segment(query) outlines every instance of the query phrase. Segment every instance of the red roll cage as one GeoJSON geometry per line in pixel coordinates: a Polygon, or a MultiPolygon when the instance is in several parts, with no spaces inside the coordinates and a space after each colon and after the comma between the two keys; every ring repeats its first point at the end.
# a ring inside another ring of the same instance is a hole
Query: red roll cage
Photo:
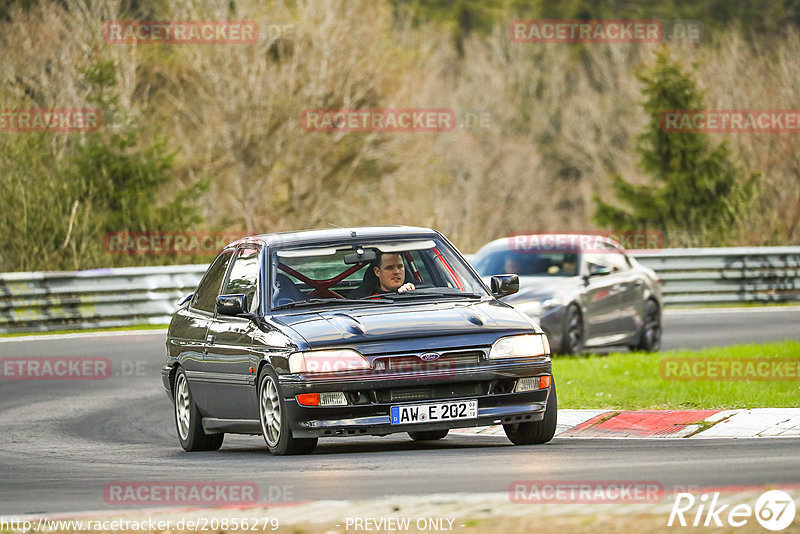
{"type": "MultiPolygon", "coordinates": [[[[341,295],[330,288],[369,264],[369,262],[360,262],[349,267],[337,275],[328,279],[318,280],[313,279],[278,261],[277,268],[314,288],[308,295],[315,297],[346,298],[341,295]]],[[[459,290],[463,290],[463,285],[449,264],[435,246],[432,250],[436,258],[443,263],[446,270],[454,281],[459,290]]],[[[420,272],[417,268],[410,252],[406,251],[401,253],[408,264],[414,280],[420,283],[424,281],[420,272]]]]}

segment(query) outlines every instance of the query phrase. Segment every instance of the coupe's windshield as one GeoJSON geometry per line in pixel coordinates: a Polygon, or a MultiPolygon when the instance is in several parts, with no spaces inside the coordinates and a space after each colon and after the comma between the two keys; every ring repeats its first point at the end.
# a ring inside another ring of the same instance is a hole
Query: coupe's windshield
{"type": "Polygon", "coordinates": [[[317,305],[348,305],[355,301],[365,303],[390,303],[415,299],[446,298],[480,298],[489,296],[480,282],[448,245],[436,239],[388,241],[371,240],[360,243],[275,249],[271,254],[271,309],[292,308],[305,308],[317,305]]]}
{"type": "Polygon", "coordinates": [[[499,274],[516,274],[520,276],[558,276],[562,277],[578,275],[578,256],[577,251],[571,251],[552,253],[520,251],[503,249],[488,252],[475,258],[474,265],[477,272],[482,276],[489,276],[499,274]]]}

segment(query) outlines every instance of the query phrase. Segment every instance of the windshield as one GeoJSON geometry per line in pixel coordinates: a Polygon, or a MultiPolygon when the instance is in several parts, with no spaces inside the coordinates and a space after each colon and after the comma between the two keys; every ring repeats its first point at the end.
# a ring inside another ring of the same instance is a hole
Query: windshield
{"type": "Polygon", "coordinates": [[[309,246],[277,249],[271,253],[271,309],[357,303],[373,304],[415,299],[485,297],[489,296],[479,279],[472,274],[461,258],[445,243],[437,239],[411,241],[380,241],[324,246],[309,246]],[[412,288],[397,292],[401,285],[412,288]]]}
{"type": "Polygon", "coordinates": [[[478,255],[474,261],[475,270],[482,276],[489,276],[499,274],[516,274],[520,276],[552,276],[565,277],[578,275],[578,256],[577,251],[569,251],[552,253],[521,251],[503,249],[492,251],[478,255]]]}

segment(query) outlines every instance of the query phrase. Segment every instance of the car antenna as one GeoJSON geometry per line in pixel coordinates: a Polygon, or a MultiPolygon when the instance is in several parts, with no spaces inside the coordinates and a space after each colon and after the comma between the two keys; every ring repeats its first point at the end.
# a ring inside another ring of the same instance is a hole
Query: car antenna
{"type": "MultiPolygon", "coordinates": [[[[344,227],[328,222],[327,223],[327,224],[333,227],[340,229],[344,229],[344,227]]],[[[357,235],[355,231],[351,231],[350,234],[352,238],[355,238],[357,235]]]]}

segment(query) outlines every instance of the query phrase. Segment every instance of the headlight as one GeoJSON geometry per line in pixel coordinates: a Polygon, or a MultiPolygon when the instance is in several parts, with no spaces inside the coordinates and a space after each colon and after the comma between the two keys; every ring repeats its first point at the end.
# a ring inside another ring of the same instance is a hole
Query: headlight
{"type": "Polygon", "coordinates": [[[526,302],[519,305],[515,306],[521,312],[531,316],[538,317],[542,312],[542,306],[541,302],[537,301],[532,301],[530,302],[526,302]]]}
{"type": "Polygon", "coordinates": [[[550,354],[550,349],[549,342],[545,334],[530,334],[504,337],[496,341],[491,348],[489,355],[490,359],[512,358],[525,357],[536,357],[550,354]]]}
{"type": "Polygon", "coordinates": [[[370,365],[366,358],[354,350],[348,349],[339,349],[337,350],[325,350],[302,352],[297,352],[290,355],[289,360],[289,368],[291,373],[320,373],[366,369],[370,369],[370,365]]]}
{"type": "Polygon", "coordinates": [[[530,316],[539,317],[552,308],[559,305],[557,298],[550,298],[533,301],[525,302],[515,306],[516,309],[530,316]]]}

